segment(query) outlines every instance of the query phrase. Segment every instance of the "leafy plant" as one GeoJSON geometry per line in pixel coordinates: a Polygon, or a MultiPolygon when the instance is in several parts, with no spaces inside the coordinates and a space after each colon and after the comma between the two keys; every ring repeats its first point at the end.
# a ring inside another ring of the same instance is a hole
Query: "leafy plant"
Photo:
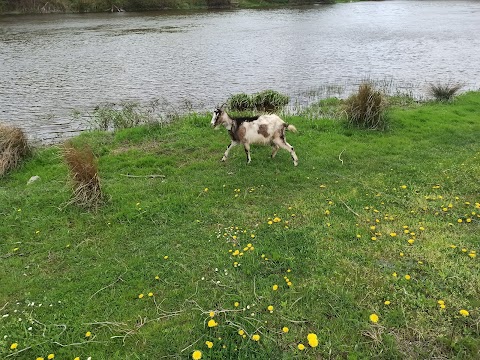
{"type": "Polygon", "coordinates": [[[362,83],[359,87],[358,92],[349,97],[345,103],[345,109],[347,124],[350,125],[361,128],[370,129],[385,129],[386,125],[386,118],[385,114],[386,106],[386,101],[383,93],[375,89],[371,83],[362,83]]]}

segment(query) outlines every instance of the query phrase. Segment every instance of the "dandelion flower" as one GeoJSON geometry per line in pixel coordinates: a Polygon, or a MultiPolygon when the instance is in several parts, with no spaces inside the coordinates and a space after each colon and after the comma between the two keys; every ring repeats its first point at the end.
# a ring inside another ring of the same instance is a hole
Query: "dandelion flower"
{"type": "Polygon", "coordinates": [[[397,277],[398,276],[396,272],[395,271],[392,275],[393,277],[397,277]]]}
{"type": "Polygon", "coordinates": [[[240,306],[239,305],[239,302],[235,302],[234,305],[236,307],[240,306]]]}
{"type": "Polygon", "coordinates": [[[166,260],[170,257],[167,255],[165,255],[164,258],[166,260]]]}
{"type": "Polygon", "coordinates": [[[209,341],[206,341],[205,343],[209,349],[213,347],[213,342],[209,341]]]}
{"type": "Polygon", "coordinates": [[[75,357],[74,360],[80,360],[80,357],[75,357]]]}
{"type": "Polygon", "coordinates": [[[208,322],[208,327],[213,328],[211,327],[215,327],[219,324],[213,319],[210,319],[208,322]]]}
{"type": "Polygon", "coordinates": [[[279,290],[278,289],[278,285],[276,284],[272,286],[272,290],[275,291],[279,290]]]}
{"type": "Polygon", "coordinates": [[[209,314],[209,315],[212,319],[215,315],[215,312],[214,311],[210,311],[209,314]]]}
{"type": "Polygon", "coordinates": [[[92,332],[88,331],[85,333],[85,337],[88,337],[86,338],[91,337],[91,333],[92,332]]]}
{"type": "Polygon", "coordinates": [[[152,297],[154,294],[151,292],[149,292],[148,295],[150,297],[152,297]]]}
{"type": "Polygon", "coordinates": [[[55,355],[55,354],[52,353],[48,355],[47,358],[49,360],[50,360],[54,359],[55,355]]]}
{"type": "Polygon", "coordinates": [[[369,320],[373,323],[377,323],[379,320],[379,318],[377,314],[374,313],[369,316],[369,320]]]}
{"type": "Polygon", "coordinates": [[[407,274],[406,276],[405,274],[405,279],[408,280],[412,279],[411,278],[411,276],[407,274]]]}
{"type": "Polygon", "coordinates": [[[253,335],[252,336],[252,340],[258,342],[260,339],[260,335],[256,334],[255,334],[253,335]]]}
{"type": "Polygon", "coordinates": [[[42,357],[37,357],[36,360],[44,360],[44,358],[42,357]]]}
{"type": "Polygon", "coordinates": [[[274,309],[275,308],[271,305],[270,304],[267,308],[268,312],[269,310],[271,314],[272,313],[274,309]]]}
{"type": "Polygon", "coordinates": [[[138,295],[138,298],[141,299],[144,297],[144,294],[142,293],[138,295]]]}
{"type": "Polygon", "coordinates": [[[244,330],[242,329],[241,328],[238,332],[239,335],[242,336],[245,334],[244,330]]]}
{"type": "Polygon", "coordinates": [[[192,359],[195,360],[200,360],[202,357],[202,352],[199,350],[195,350],[192,354],[192,359]]]}
{"type": "Polygon", "coordinates": [[[17,349],[18,345],[18,343],[12,343],[10,347],[11,350],[13,350],[17,349]]]}
{"type": "Polygon", "coordinates": [[[444,304],[444,300],[439,300],[436,302],[440,305],[443,305],[444,304]]]}
{"type": "Polygon", "coordinates": [[[283,327],[282,330],[284,333],[288,333],[289,332],[289,328],[287,327],[283,327]]]}
{"type": "Polygon", "coordinates": [[[155,280],[159,280],[161,278],[158,276],[159,275],[155,276],[155,280]]]}
{"type": "Polygon", "coordinates": [[[391,237],[395,237],[398,235],[394,232],[391,232],[390,235],[391,237]]]}
{"type": "Polygon", "coordinates": [[[317,347],[318,345],[318,340],[317,335],[313,333],[309,333],[307,336],[307,338],[308,342],[311,347],[317,347]]]}
{"type": "Polygon", "coordinates": [[[445,309],[446,307],[446,305],[445,304],[441,304],[438,306],[442,309],[445,309]]]}
{"type": "Polygon", "coordinates": [[[469,312],[467,310],[463,309],[462,308],[459,312],[462,316],[467,317],[469,316],[469,312]]]}
{"type": "Polygon", "coordinates": [[[303,351],[305,348],[305,346],[301,343],[299,344],[297,345],[299,346],[297,346],[299,350],[303,351]]]}
{"type": "Polygon", "coordinates": [[[390,305],[392,303],[388,300],[387,300],[383,303],[386,305],[390,305]]]}

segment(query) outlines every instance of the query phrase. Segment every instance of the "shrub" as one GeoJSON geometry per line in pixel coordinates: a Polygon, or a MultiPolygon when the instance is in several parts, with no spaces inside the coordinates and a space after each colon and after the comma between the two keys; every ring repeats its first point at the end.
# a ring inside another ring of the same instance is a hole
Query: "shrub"
{"type": "Polygon", "coordinates": [[[345,102],[345,111],[348,125],[369,129],[378,129],[382,130],[386,128],[386,118],[385,114],[386,106],[385,96],[380,91],[376,90],[372,84],[368,83],[362,83],[359,88],[357,93],[349,97],[345,102]]]}
{"type": "Polygon", "coordinates": [[[440,83],[435,84],[431,83],[430,85],[429,83],[428,94],[431,96],[437,101],[449,101],[453,99],[457,93],[464,85],[458,83],[456,84],[438,84],[440,83]]]}
{"type": "Polygon", "coordinates": [[[2,125],[0,125],[0,176],[5,175],[10,170],[18,166],[22,159],[29,155],[31,151],[26,137],[23,131],[19,128],[2,125]]]}
{"type": "Polygon", "coordinates": [[[69,169],[70,177],[73,189],[73,196],[70,202],[85,208],[92,209],[96,209],[100,204],[103,198],[98,173],[98,169],[95,157],[90,147],[86,146],[82,149],[78,149],[70,142],[66,142],[63,147],[63,153],[65,161],[69,169]]]}

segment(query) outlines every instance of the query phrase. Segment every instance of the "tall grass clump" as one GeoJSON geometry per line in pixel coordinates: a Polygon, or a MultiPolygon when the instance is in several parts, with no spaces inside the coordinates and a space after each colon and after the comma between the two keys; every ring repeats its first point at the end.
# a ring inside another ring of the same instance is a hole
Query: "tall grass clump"
{"type": "Polygon", "coordinates": [[[23,131],[20,129],[15,127],[0,125],[0,177],[6,174],[10,170],[18,166],[22,159],[29,155],[31,151],[27,138],[23,131]]]}
{"type": "Polygon", "coordinates": [[[142,110],[139,104],[135,103],[125,103],[120,105],[112,104],[103,105],[96,108],[93,114],[93,126],[101,130],[110,130],[114,131],[128,128],[132,128],[144,124],[149,123],[151,120],[150,114],[142,110]]]}
{"type": "Polygon", "coordinates": [[[464,86],[458,83],[454,84],[450,84],[430,83],[428,89],[428,95],[432,97],[437,101],[449,101],[453,99],[457,94],[459,90],[464,86]]]}
{"type": "Polygon", "coordinates": [[[73,191],[73,196],[69,203],[70,204],[74,204],[87,209],[96,209],[100,204],[103,198],[99,179],[97,162],[92,150],[87,146],[81,149],[76,148],[71,142],[66,142],[63,147],[63,153],[64,159],[68,167],[73,191]]]}
{"type": "Polygon", "coordinates": [[[253,101],[252,96],[249,95],[245,93],[238,93],[240,94],[235,94],[230,97],[227,101],[228,108],[233,111],[249,111],[253,110],[255,106],[254,105],[253,101]]]}
{"type": "Polygon", "coordinates": [[[370,83],[361,83],[357,93],[350,96],[345,102],[345,110],[347,123],[348,125],[366,129],[371,129],[382,130],[386,128],[386,99],[384,95],[381,91],[376,90],[374,86],[370,83]]]}
{"type": "Polygon", "coordinates": [[[274,90],[266,90],[250,95],[243,93],[232,95],[227,101],[229,109],[233,111],[254,111],[269,112],[278,111],[284,108],[289,103],[290,99],[287,95],[282,94],[274,90]]]}

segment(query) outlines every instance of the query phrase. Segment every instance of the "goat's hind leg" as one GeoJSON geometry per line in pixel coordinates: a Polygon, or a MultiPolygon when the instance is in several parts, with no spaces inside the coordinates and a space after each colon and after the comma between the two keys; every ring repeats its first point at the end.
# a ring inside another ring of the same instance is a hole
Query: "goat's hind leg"
{"type": "Polygon", "coordinates": [[[228,146],[225,152],[223,157],[222,157],[221,161],[225,162],[227,158],[230,150],[231,148],[238,144],[237,142],[233,141],[228,145],[228,146]]]}
{"type": "Polygon", "coordinates": [[[248,165],[251,161],[250,150],[250,145],[247,143],[242,144],[244,145],[244,149],[247,157],[247,163],[248,165]]]}
{"type": "Polygon", "coordinates": [[[279,146],[276,144],[272,144],[272,148],[273,148],[271,156],[272,160],[275,157],[279,149],[279,146]]]}
{"type": "Polygon", "coordinates": [[[292,147],[289,143],[288,144],[284,138],[281,138],[277,140],[276,139],[275,143],[278,147],[282,148],[288,151],[290,154],[294,163],[294,167],[298,165],[298,158],[294,150],[293,145],[292,147]]]}

